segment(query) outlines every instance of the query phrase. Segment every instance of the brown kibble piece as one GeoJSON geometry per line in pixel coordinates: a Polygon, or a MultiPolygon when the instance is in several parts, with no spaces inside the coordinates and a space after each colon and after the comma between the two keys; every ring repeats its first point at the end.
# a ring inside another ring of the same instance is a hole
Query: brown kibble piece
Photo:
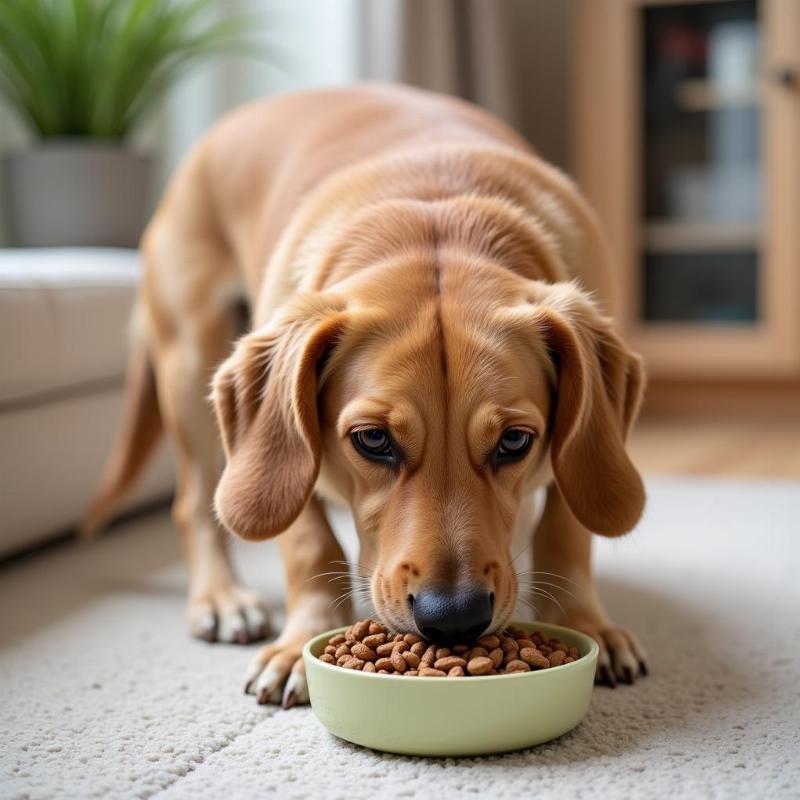
{"type": "Polygon", "coordinates": [[[465,675],[465,671],[463,667],[456,665],[449,670],[447,674],[448,677],[461,677],[465,675]]]}
{"type": "Polygon", "coordinates": [[[427,648],[427,644],[421,641],[416,643],[411,646],[411,652],[420,657],[421,658],[427,648]]]}
{"type": "Polygon", "coordinates": [[[363,671],[366,672],[372,673],[376,672],[376,668],[375,663],[371,662],[366,662],[363,667],[363,671]]]}
{"type": "Polygon", "coordinates": [[[365,661],[374,661],[378,658],[376,652],[362,642],[357,642],[351,646],[351,653],[355,656],[365,661]]]}
{"type": "Polygon", "coordinates": [[[364,645],[370,648],[375,649],[386,642],[386,633],[378,633],[376,634],[371,634],[367,636],[362,640],[364,645]]]}
{"type": "Polygon", "coordinates": [[[329,639],[329,644],[335,646],[335,647],[345,642],[345,634],[339,634],[329,639]]]}
{"type": "Polygon", "coordinates": [[[425,651],[422,657],[420,662],[421,666],[427,667],[431,667],[436,659],[436,645],[430,645],[425,651]]]}
{"type": "Polygon", "coordinates": [[[471,660],[478,657],[484,657],[488,656],[488,652],[485,647],[477,646],[470,649],[464,656],[467,661],[471,660]]]}
{"type": "Polygon", "coordinates": [[[395,649],[390,658],[391,664],[397,672],[403,673],[409,668],[403,656],[403,653],[395,649]]]}
{"type": "Polygon", "coordinates": [[[451,649],[453,654],[459,655],[463,655],[465,653],[469,650],[468,646],[464,644],[456,644],[451,649]]]}
{"type": "Polygon", "coordinates": [[[411,669],[406,671],[403,675],[405,677],[411,677],[416,676],[420,673],[415,669],[411,669]]]}
{"type": "Polygon", "coordinates": [[[547,669],[550,665],[549,658],[540,653],[534,655],[531,659],[527,661],[532,668],[539,669],[547,669]]]}
{"type": "Polygon", "coordinates": [[[419,670],[419,675],[425,677],[446,677],[446,673],[440,670],[433,668],[423,668],[419,670]]]}
{"type": "Polygon", "coordinates": [[[422,638],[416,634],[412,633],[407,633],[403,636],[403,640],[410,646],[414,645],[420,642],[422,642],[422,638]]]}
{"type": "Polygon", "coordinates": [[[334,656],[337,648],[333,645],[330,644],[325,647],[324,652],[324,653],[329,655],[334,656]]]}
{"type": "Polygon", "coordinates": [[[481,637],[477,641],[477,645],[478,645],[484,648],[488,651],[492,650],[500,645],[500,640],[497,636],[493,635],[486,635],[481,637]]]}
{"type": "Polygon", "coordinates": [[[349,659],[344,662],[342,666],[346,669],[361,669],[364,665],[365,662],[363,660],[353,656],[352,655],[349,659]]]}
{"type": "Polygon", "coordinates": [[[440,659],[451,655],[451,650],[447,647],[440,647],[436,649],[436,658],[437,662],[440,659]]]}
{"type": "Polygon", "coordinates": [[[336,664],[336,659],[331,654],[327,653],[323,653],[319,658],[323,662],[331,664],[336,664]]]}
{"type": "Polygon", "coordinates": [[[524,661],[519,659],[515,659],[510,662],[506,665],[506,673],[515,672],[526,672],[530,671],[531,667],[524,661]]]}
{"type": "Polygon", "coordinates": [[[504,652],[507,653],[514,651],[515,652],[519,650],[519,646],[514,638],[504,638],[500,645],[504,652]]]}
{"type": "Polygon", "coordinates": [[[376,652],[379,657],[386,657],[390,656],[393,651],[396,644],[394,641],[390,641],[378,646],[376,649],[376,652]]]}
{"type": "Polygon", "coordinates": [[[467,660],[457,655],[451,655],[437,659],[434,663],[434,668],[447,672],[449,672],[452,668],[457,666],[463,668],[467,666],[467,660]]]}
{"type": "Polygon", "coordinates": [[[551,667],[559,666],[565,662],[566,656],[566,652],[560,649],[554,651],[549,657],[549,663],[551,667]]]}
{"type": "Polygon", "coordinates": [[[368,635],[383,635],[385,636],[387,632],[385,627],[378,623],[371,620],[368,629],[368,635]]]}
{"type": "Polygon", "coordinates": [[[352,634],[355,639],[360,641],[367,635],[369,634],[369,628],[373,621],[371,620],[363,620],[353,626],[352,634]]]}
{"type": "Polygon", "coordinates": [[[488,653],[488,657],[493,661],[494,668],[498,668],[502,663],[504,658],[504,654],[502,648],[498,646],[493,649],[488,653]]]}
{"type": "Polygon", "coordinates": [[[528,638],[522,638],[516,640],[519,649],[521,650],[525,648],[530,648],[534,647],[534,643],[528,638]]]}
{"type": "Polygon", "coordinates": [[[472,675],[484,675],[489,673],[493,668],[493,663],[491,659],[486,656],[479,656],[470,660],[467,665],[467,671],[472,675]]]}
{"type": "Polygon", "coordinates": [[[407,651],[402,653],[402,656],[406,663],[408,667],[415,670],[419,667],[420,663],[420,657],[412,651],[407,651]]]}
{"type": "Polygon", "coordinates": [[[375,663],[376,667],[379,671],[393,669],[391,659],[387,657],[383,657],[378,659],[375,663]]]}

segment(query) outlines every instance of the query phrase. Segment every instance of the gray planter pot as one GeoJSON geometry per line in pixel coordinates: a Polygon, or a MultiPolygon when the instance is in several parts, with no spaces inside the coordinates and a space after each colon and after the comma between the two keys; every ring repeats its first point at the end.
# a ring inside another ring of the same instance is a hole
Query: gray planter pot
{"type": "Polygon", "coordinates": [[[151,165],[150,157],[135,152],[124,145],[89,139],[56,139],[44,141],[33,149],[7,154],[3,160],[3,204],[12,244],[19,246],[105,246],[136,247],[147,219],[151,165]]]}

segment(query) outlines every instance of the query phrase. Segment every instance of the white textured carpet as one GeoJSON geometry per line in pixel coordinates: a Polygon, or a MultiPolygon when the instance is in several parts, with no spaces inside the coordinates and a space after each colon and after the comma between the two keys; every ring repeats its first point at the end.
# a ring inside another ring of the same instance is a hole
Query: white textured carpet
{"type": "MultiPolygon", "coordinates": [[[[284,798],[423,797],[486,796],[497,798],[539,795],[567,797],[800,797],[800,485],[651,480],[649,511],[637,534],[617,542],[602,542],[597,559],[601,591],[617,620],[635,627],[651,653],[652,675],[634,687],[596,690],[587,720],[568,736],[532,751],[484,759],[425,761],[376,753],[333,739],[306,708],[286,712],[258,706],[241,692],[240,678],[252,650],[189,641],[183,621],[183,568],[166,514],[145,518],[86,548],[68,544],[12,564],[0,570],[0,731],[0,798],[160,797],[239,798],[273,796],[284,798]]],[[[280,569],[273,545],[246,546],[246,575],[280,608],[280,569]]]]}

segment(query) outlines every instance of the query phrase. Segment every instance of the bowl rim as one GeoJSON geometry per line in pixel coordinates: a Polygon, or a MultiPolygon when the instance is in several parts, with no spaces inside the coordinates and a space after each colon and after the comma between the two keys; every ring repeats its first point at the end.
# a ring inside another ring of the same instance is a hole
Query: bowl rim
{"type": "MultiPolygon", "coordinates": [[[[564,626],[544,622],[510,621],[508,626],[533,626],[533,629],[544,628],[549,633],[565,632],[571,636],[584,640],[589,646],[588,652],[572,662],[547,669],[496,675],[469,676],[469,684],[488,681],[528,679],[532,676],[550,674],[569,669],[582,668],[585,660],[596,660],[599,654],[599,644],[590,636],[580,631],[564,626]]],[[[322,661],[311,653],[312,647],[323,638],[330,638],[347,630],[351,626],[347,625],[320,634],[308,640],[303,647],[302,652],[304,662],[315,661],[315,667],[341,675],[346,680],[348,675],[356,679],[375,679],[399,681],[404,676],[392,674],[365,673],[359,670],[350,670],[322,661]]],[[[424,682],[434,682],[445,685],[462,685],[462,681],[442,681],[440,676],[415,676],[415,681],[404,681],[404,685],[412,686],[424,682]]]]}

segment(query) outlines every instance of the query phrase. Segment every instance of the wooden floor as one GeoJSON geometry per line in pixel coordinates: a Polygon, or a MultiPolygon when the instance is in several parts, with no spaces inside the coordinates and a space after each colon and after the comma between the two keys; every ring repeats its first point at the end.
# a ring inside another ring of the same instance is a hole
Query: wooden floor
{"type": "Polygon", "coordinates": [[[629,451],[638,468],[645,474],[711,475],[764,478],[800,479],[800,421],[780,420],[731,420],[687,419],[656,417],[642,417],[629,439],[629,451]]]}

